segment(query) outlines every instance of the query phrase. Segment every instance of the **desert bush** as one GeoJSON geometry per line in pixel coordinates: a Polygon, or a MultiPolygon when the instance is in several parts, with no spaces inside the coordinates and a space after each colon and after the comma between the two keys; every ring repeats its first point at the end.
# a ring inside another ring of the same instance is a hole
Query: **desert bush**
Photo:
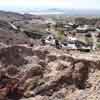
{"type": "Polygon", "coordinates": [[[63,40],[64,38],[64,32],[63,31],[59,31],[57,34],[57,39],[59,40],[63,40]]]}
{"type": "Polygon", "coordinates": [[[96,44],[98,49],[100,49],[100,42],[99,42],[96,44]]]}

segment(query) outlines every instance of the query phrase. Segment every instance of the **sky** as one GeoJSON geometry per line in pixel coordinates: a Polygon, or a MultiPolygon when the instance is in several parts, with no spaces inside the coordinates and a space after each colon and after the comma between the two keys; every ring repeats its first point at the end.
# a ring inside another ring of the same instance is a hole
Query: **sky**
{"type": "Polygon", "coordinates": [[[64,8],[69,9],[100,9],[100,0],[0,0],[0,10],[15,11],[25,11],[37,9],[37,8],[40,9],[56,8],[60,8],[64,9],[62,8],[66,9],[64,8]]]}

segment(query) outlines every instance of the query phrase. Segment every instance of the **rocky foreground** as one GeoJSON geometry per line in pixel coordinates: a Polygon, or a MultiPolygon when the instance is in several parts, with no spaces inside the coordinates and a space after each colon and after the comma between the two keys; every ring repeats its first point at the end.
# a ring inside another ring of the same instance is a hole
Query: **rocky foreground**
{"type": "Polygon", "coordinates": [[[14,46],[5,46],[0,49],[0,100],[100,100],[100,60],[99,53],[92,54],[88,53],[71,52],[62,50],[58,50],[53,47],[47,46],[38,46],[30,47],[26,45],[16,45],[14,46]]]}

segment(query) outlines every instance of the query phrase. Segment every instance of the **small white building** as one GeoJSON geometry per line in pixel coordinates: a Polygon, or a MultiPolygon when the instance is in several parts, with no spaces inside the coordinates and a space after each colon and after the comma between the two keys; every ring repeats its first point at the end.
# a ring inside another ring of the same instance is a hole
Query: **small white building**
{"type": "Polygon", "coordinates": [[[96,28],[92,26],[88,25],[82,25],[80,26],[79,26],[76,28],[77,32],[82,32],[83,33],[91,31],[96,31],[96,28]]]}
{"type": "Polygon", "coordinates": [[[88,25],[81,25],[83,26],[79,26],[76,28],[77,32],[87,32],[88,28],[88,25]]]}
{"type": "Polygon", "coordinates": [[[55,39],[53,35],[48,35],[45,40],[45,43],[51,45],[55,45],[55,39]]]}
{"type": "Polygon", "coordinates": [[[69,36],[67,37],[68,41],[74,41],[79,40],[75,37],[69,36]]]}

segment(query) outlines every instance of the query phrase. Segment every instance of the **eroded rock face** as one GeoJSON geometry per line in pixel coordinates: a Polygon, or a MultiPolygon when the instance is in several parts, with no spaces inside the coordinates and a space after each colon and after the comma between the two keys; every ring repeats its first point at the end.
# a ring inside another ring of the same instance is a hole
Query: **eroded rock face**
{"type": "Polygon", "coordinates": [[[24,64],[27,64],[27,61],[22,57],[25,56],[32,56],[33,54],[32,53],[32,49],[26,48],[23,46],[12,46],[10,47],[4,48],[0,50],[0,60],[3,64],[8,65],[12,64],[18,66],[20,66],[24,64]]]}
{"type": "MultiPolygon", "coordinates": [[[[92,75],[91,73],[93,73],[97,70],[99,70],[99,60],[95,60],[85,59],[85,57],[81,58],[66,53],[61,50],[58,50],[54,48],[48,47],[43,46],[30,48],[25,46],[13,46],[9,47],[1,48],[0,53],[0,100],[9,100],[7,99],[14,100],[62,100],[84,100],[83,97],[81,99],[81,93],[83,92],[79,92],[82,90],[85,95],[87,88],[91,89],[93,85],[93,80],[91,83],[90,79],[92,75]]],[[[90,93],[89,91],[88,89],[88,93],[90,93]]]]}

